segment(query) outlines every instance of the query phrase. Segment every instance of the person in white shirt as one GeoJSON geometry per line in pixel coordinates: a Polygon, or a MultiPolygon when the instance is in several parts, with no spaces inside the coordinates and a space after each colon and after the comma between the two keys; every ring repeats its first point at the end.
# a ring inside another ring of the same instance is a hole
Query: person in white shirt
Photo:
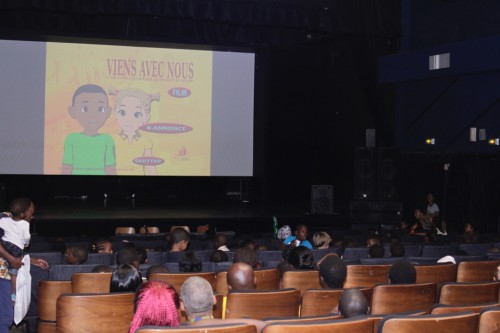
{"type": "Polygon", "coordinates": [[[428,202],[426,214],[429,216],[435,217],[439,216],[439,206],[434,202],[435,200],[434,194],[430,193],[427,196],[427,202],[428,202]]]}
{"type": "MultiPolygon", "coordinates": [[[[29,224],[33,216],[35,208],[33,202],[27,198],[20,198],[13,200],[10,206],[10,212],[11,216],[7,215],[0,218],[0,234],[3,247],[13,256],[17,258],[22,258],[24,255],[24,248],[29,245],[31,236],[29,229],[29,224]]],[[[17,269],[10,267],[8,272],[11,276],[12,291],[11,298],[12,302],[15,302],[16,298],[16,283],[17,269]]]]}

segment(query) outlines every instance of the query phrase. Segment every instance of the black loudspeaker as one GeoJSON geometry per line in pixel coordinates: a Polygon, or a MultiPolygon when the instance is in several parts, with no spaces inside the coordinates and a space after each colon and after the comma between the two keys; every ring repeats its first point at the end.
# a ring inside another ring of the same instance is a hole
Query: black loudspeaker
{"type": "Polygon", "coordinates": [[[378,148],[377,181],[377,200],[396,200],[399,196],[399,169],[400,151],[394,148],[378,148]]]}
{"type": "Polygon", "coordinates": [[[355,154],[353,190],[353,195],[354,199],[369,199],[371,200],[376,199],[377,191],[376,185],[377,179],[377,172],[376,149],[374,148],[357,147],[355,150],[355,154]]]}
{"type": "Polygon", "coordinates": [[[355,169],[353,185],[353,199],[368,200],[396,200],[399,196],[399,167],[400,151],[394,148],[373,148],[357,147],[355,151],[355,169]]]}
{"type": "Polygon", "coordinates": [[[352,224],[372,224],[376,225],[389,224],[397,224],[400,222],[402,209],[402,205],[401,201],[368,201],[354,200],[350,202],[350,215],[352,224]]]}
{"type": "Polygon", "coordinates": [[[333,214],[333,185],[311,185],[311,214],[333,214]]]}

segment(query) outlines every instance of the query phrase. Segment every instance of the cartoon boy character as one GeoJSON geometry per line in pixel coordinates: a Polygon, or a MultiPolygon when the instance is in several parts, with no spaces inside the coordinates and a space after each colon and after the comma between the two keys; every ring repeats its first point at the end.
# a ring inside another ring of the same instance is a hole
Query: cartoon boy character
{"type": "Polygon", "coordinates": [[[80,133],[71,133],[66,137],[64,145],[64,154],[62,164],[62,174],[87,175],[116,175],[114,144],[113,138],[107,134],[102,134],[98,132],[112,113],[108,105],[108,98],[104,89],[98,85],[88,84],[79,87],[74,93],[72,101],[72,105],[68,107],[68,112],[70,116],[78,121],[84,130],[80,133]]]}
{"type": "Polygon", "coordinates": [[[160,100],[160,94],[147,94],[143,91],[138,89],[129,88],[121,90],[110,89],[109,94],[116,96],[116,98],[114,110],[117,122],[122,130],[119,134],[115,136],[117,167],[118,174],[137,175],[157,175],[156,165],[142,165],[134,162],[135,159],[141,157],[153,157],[153,143],[148,134],[139,132],[140,127],[148,123],[151,116],[151,102],[160,100]]]}

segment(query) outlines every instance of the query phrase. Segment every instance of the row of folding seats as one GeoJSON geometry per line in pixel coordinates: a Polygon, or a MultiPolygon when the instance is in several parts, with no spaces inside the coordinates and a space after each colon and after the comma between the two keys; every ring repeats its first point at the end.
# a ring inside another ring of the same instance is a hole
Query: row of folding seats
{"type": "MultiPolygon", "coordinates": [[[[379,315],[381,321],[385,315],[407,313],[413,311],[412,315],[422,315],[426,313],[451,313],[463,310],[468,310],[476,313],[498,307],[498,281],[473,285],[448,284],[442,288],[441,295],[437,299],[437,288],[436,283],[413,284],[407,285],[381,285],[369,290],[363,290],[363,293],[367,294],[371,304],[371,315],[379,315]],[[480,292],[472,293],[467,290],[460,291],[459,287],[466,289],[473,288],[479,290],[485,286],[490,289],[480,292]],[[477,294],[490,297],[482,299],[477,298],[477,294]],[[453,287],[454,291],[444,289],[449,286],[453,287]],[[451,301],[454,297],[458,303],[451,301]]],[[[288,289],[277,291],[233,292],[228,295],[225,313],[225,318],[248,318],[264,320],[270,316],[295,316],[298,321],[299,309],[301,318],[307,314],[316,316],[329,313],[337,303],[342,293],[343,289],[315,290],[306,290],[302,296],[299,290],[288,289]]],[[[216,317],[220,318],[221,313],[219,308],[216,317]]],[[[78,296],[66,295],[60,297],[80,297],[78,296]]],[[[65,302],[59,301],[58,306],[65,302]]],[[[62,312],[58,307],[57,313],[62,312]]]]}
{"type": "MultiPolygon", "coordinates": [[[[164,235],[160,236],[152,235],[145,236],[143,235],[128,235],[126,236],[113,236],[109,238],[115,251],[119,250],[125,242],[132,242],[138,246],[141,246],[149,250],[160,251],[165,251],[166,249],[167,243],[164,235]]],[[[56,238],[51,239],[37,236],[31,243],[29,248],[31,252],[47,252],[54,251],[56,238]]],[[[189,248],[192,251],[209,250],[213,249],[213,241],[209,238],[192,238],[190,241],[189,248]]],[[[264,246],[272,250],[276,250],[280,249],[281,240],[269,238],[271,239],[255,239],[254,242],[257,246],[264,246]]],[[[76,246],[87,248],[92,239],[85,240],[80,237],[69,237],[66,241],[67,247],[76,246]]]]}
{"type": "MultiPolygon", "coordinates": [[[[438,286],[445,284],[452,286],[457,285],[463,285],[463,283],[455,283],[452,281],[489,281],[493,271],[493,264],[498,265],[500,262],[479,262],[477,263],[467,264],[469,273],[473,275],[467,280],[466,272],[457,272],[457,266],[460,268],[462,265],[454,265],[450,264],[446,265],[422,266],[417,266],[417,282],[426,283],[438,283],[438,286]]],[[[387,283],[387,270],[391,267],[383,266],[352,265],[348,267],[348,277],[346,281],[346,287],[372,287],[380,283],[387,283]],[[374,279],[379,275],[381,279],[374,279]]],[[[317,271],[293,271],[285,273],[283,287],[292,287],[303,291],[307,289],[320,287],[319,280],[319,275],[317,271]],[[305,278],[300,276],[305,275],[305,278]]],[[[35,266],[31,273],[35,275],[37,271],[47,274],[41,279],[64,280],[69,280],[74,272],[90,272],[94,265],[82,265],[78,266],[70,265],[56,265],[48,271],[42,271],[35,266]]],[[[498,284],[483,283],[486,287],[497,288],[496,291],[492,291],[480,294],[478,285],[470,285],[466,283],[464,287],[469,288],[466,294],[469,294],[481,302],[492,301],[494,299],[483,299],[486,294],[498,299],[498,284]]],[[[36,306],[38,302],[38,297],[36,294],[36,288],[33,288],[32,302],[33,308],[30,309],[29,315],[36,315],[36,306]]],[[[221,279],[226,281],[220,273],[217,276],[217,280],[221,279]]],[[[141,266],[141,271],[144,273],[148,266],[141,266]]],[[[40,277],[35,277],[33,281],[40,282],[40,277]]],[[[455,304],[453,300],[445,302],[447,304],[455,304]]],[[[460,296],[459,300],[466,300],[464,296],[460,296]]],[[[215,278],[215,272],[209,275],[215,278]]],[[[444,298],[445,293],[441,293],[444,298]]],[[[467,302],[471,303],[467,298],[467,302]]],[[[213,272],[216,270],[209,270],[213,272]]]]}

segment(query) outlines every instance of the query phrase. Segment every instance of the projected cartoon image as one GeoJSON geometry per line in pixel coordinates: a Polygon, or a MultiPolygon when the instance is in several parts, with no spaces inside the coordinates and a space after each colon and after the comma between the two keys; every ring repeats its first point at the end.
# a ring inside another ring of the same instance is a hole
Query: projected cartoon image
{"type": "MultiPolygon", "coordinates": [[[[82,44],[75,43],[47,43],[46,48],[45,88],[44,93],[43,164],[44,174],[147,176],[204,176],[225,174],[225,170],[252,160],[245,157],[251,155],[253,114],[252,104],[253,98],[242,104],[239,83],[243,81],[240,74],[226,68],[230,64],[223,61],[233,53],[215,53],[211,51],[135,46],[82,44]],[[214,72],[213,60],[216,55],[219,68],[219,72],[214,72]],[[214,79],[218,84],[216,93],[213,88],[214,79]]],[[[241,69],[243,62],[235,61],[231,68],[241,69]]],[[[253,80],[249,81],[248,87],[253,88],[253,80]]]]}
{"type": "Polygon", "coordinates": [[[99,129],[103,126],[110,115],[111,111],[108,105],[108,97],[104,89],[98,85],[90,84],[86,84],[77,88],[73,95],[72,103],[68,108],[69,115],[79,123],[83,130],[79,133],[76,132],[68,134],[64,142],[64,151],[62,165],[62,174],[87,175],[111,175],[116,174],[115,163],[115,146],[113,138],[109,134],[99,133],[99,129]]]}
{"type": "Polygon", "coordinates": [[[149,122],[151,118],[151,102],[160,100],[160,94],[148,94],[141,90],[130,88],[119,90],[111,88],[108,93],[112,96],[116,96],[114,111],[117,123],[121,130],[119,134],[114,135],[116,147],[117,174],[136,175],[157,175],[156,165],[163,164],[164,160],[153,155],[153,142],[148,133],[140,131],[140,128],[149,122]]]}

